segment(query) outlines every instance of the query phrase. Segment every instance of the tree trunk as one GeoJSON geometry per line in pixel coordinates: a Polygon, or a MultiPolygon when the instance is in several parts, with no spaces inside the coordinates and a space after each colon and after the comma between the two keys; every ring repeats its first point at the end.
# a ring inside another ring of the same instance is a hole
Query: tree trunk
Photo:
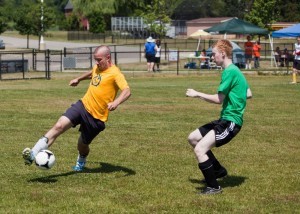
{"type": "Polygon", "coordinates": [[[29,47],[29,34],[27,34],[27,50],[29,47]]]}

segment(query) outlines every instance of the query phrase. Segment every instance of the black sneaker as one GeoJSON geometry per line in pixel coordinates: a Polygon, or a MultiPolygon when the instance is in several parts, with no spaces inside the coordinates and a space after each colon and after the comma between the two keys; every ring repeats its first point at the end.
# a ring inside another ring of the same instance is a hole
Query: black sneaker
{"type": "Polygon", "coordinates": [[[221,189],[220,185],[218,189],[210,187],[207,187],[201,192],[198,194],[207,195],[218,194],[222,193],[222,187],[221,189]]]}

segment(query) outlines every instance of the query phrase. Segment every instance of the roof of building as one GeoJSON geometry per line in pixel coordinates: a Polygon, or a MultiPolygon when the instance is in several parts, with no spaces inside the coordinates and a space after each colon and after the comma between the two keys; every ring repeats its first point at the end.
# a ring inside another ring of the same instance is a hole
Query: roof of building
{"type": "Polygon", "coordinates": [[[297,22],[276,22],[271,24],[270,25],[271,29],[276,30],[278,30],[289,27],[293,25],[297,24],[297,22]]]}
{"type": "Polygon", "coordinates": [[[208,18],[201,18],[188,21],[186,21],[187,26],[188,24],[192,24],[199,23],[199,24],[206,23],[220,23],[224,21],[225,21],[229,20],[235,17],[218,17],[210,18],[206,17],[208,18]]]}
{"type": "Polygon", "coordinates": [[[72,5],[71,0],[69,0],[64,9],[67,10],[72,10],[73,8],[73,3],[72,5]]]}

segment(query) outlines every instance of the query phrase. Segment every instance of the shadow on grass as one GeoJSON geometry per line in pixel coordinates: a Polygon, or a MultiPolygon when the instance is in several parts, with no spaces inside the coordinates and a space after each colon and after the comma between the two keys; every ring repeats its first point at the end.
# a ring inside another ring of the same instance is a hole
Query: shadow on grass
{"type": "Polygon", "coordinates": [[[57,178],[59,177],[63,177],[81,173],[107,173],[122,172],[127,173],[123,176],[129,176],[134,175],[137,173],[135,171],[125,167],[114,165],[107,163],[100,162],[100,167],[94,168],[86,168],[81,172],[72,171],[64,173],[53,175],[36,178],[28,180],[28,182],[32,182],[49,183],[53,183],[57,182],[57,178]]]}
{"type": "MultiPolygon", "coordinates": [[[[243,183],[244,183],[247,178],[242,176],[231,176],[229,175],[224,178],[218,180],[218,182],[222,188],[231,187],[239,186],[243,183]]],[[[201,184],[205,184],[202,180],[196,179],[191,179],[191,178],[189,179],[191,183],[201,184]]]]}
{"type": "MultiPolygon", "coordinates": [[[[120,172],[124,172],[127,173],[123,176],[128,176],[137,174],[136,173],[135,171],[125,167],[113,165],[112,164],[100,162],[100,167],[98,168],[85,168],[85,170],[81,173],[107,173],[120,172]]],[[[94,163],[96,162],[92,162],[90,163],[94,163]]]]}

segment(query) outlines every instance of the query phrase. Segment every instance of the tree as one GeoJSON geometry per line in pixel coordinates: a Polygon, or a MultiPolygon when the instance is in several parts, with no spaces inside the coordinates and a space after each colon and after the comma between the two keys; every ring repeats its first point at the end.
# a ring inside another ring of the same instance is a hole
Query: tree
{"type": "Polygon", "coordinates": [[[0,0],[0,34],[6,31],[6,30],[8,26],[7,24],[8,20],[7,16],[5,15],[7,15],[4,5],[5,7],[5,2],[4,0],[0,0]]]}
{"type": "Polygon", "coordinates": [[[167,28],[171,21],[170,17],[173,13],[176,8],[182,1],[183,0],[153,0],[151,4],[147,5],[144,13],[142,13],[142,17],[144,18],[146,23],[148,26],[148,30],[152,33],[156,34],[160,37],[164,36],[166,34],[167,28]]]}
{"type": "Polygon", "coordinates": [[[7,21],[5,17],[2,17],[0,14],[0,34],[6,31],[7,27],[7,21]]]}
{"type": "Polygon", "coordinates": [[[278,16],[278,12],[276,7],[277,1],[278,0],[255,0],[251,8],[249,13],[245,15],[245,19],[250,22],[261,27],[265,28],[270,29],[270,25],[269,24],[274,22],[277,18],[278,16]]]}
{"type": "Polygon", "coordinates": [[[24,7],[18,8],[16,12],[16,16],[14,17],[15,25],[15,29],[22,35],[26,35],[27,37],[27,48],[29,48],[29,35],[32,35],[34,31],[33,29],[34,25],[33,22],[33,18],[31,15],[31,11],[34,10],[33,5],[24,5],[24,7]]]}
{"type": "Polygon", "coordinates": [[[59,28],[62,30],[70,30],[68,31],[76,30],[80,30],[80,21],[78,16],[77,16],[73,13],[71,14],[64,19],[64,20],[59,23],[59,28]]]}
{"type": "Polygon", "coordinates": [[[18,30],[21,35],[27,35],[27,48],[29,48],[29,35],[34,35],[38,36],[40,41],[40,39],[41,35],[49,29],[54,22],[54,14],[51,8],[44,7],[43,14],[44,19],[43,20],[43,28],[42,30],[41,12],[42,14],[41,7],[42,6],[40,3],[36,4],[34,4],[26,2],[22,6],[17,9],[14,17],[15,25],[15,29],[18,30]]]}
{"type": "Polygon", "coordinates": [[[74,8],[74,12],[77,16],[82,17],[88,17],[93,19],[91,24],[90,22],[90,32],[103,32],[103,27],[106,29],[111,26],[109,25],[111,16],[116,15],[123,16],[127,16],[137,10],[143,8],[145,4],[143,0],[99,0],[95,1],[85,0],[74,0],[72,1],[74,8]],[[92,23],[100,23],[102,26],[95,25],[92,23]],[[96,20],[98,16],[100,20],[96,20]]]}
{"type": "Polygon", "coordinates": [[[89,21],[90,27],[90,32],[95,33],[104,33],[106,28],[106,24],[104,14],[97,12],[99,13],[93,13],[88,15],[87,17],[89,21]]]}
{"type": "Polygon", "coordinates": [[[248,11],[248,8],[247,8],[250,3],[250,1],[238,0],[225,0],[225,5],[227,6],[223,9],[225,9],[225,14],[223,15],[230,17],[236,17],[242,19],[244,18],[245,13],[249,12],[248,11]]]}
{"type": "Polygon", "coordinates": [[[185,1],[180,1],[180,3],[176,8],[173,13],[171,17],[174,19],[184,20],[188,20],[200,18],[205,17],[213,17],[224,16],[224,14],[226,10],[225,8],[229,6],[225,4],[223,0],[201,0],[203,1],[195,0],[183,0],[185,1]]]}
{"type": "Polygon", "coordinates": [[[299,22],[300,20],[300,1],[298,0],[288,0],[290,1],[283,0],[279,0],[276,7],[278,8],[279,14],[277,21],[278,20],[286,22],[299,22]]]}

